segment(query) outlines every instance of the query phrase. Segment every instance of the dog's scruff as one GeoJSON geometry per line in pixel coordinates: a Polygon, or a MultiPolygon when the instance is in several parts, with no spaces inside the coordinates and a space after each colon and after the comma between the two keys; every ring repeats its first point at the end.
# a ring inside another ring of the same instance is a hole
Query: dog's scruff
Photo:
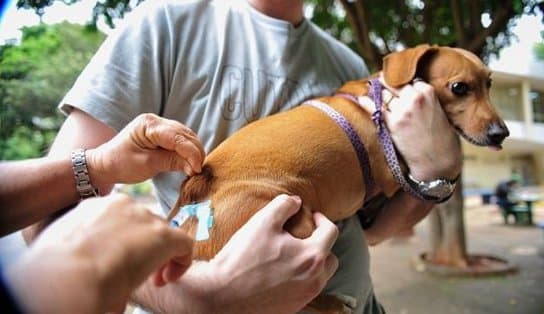
{"type": "MultiPolygon", "coordinates": [[[[314,107],[304,105],[254,122],[241,129],[223,142],[206,157],[202,173],[189,178],[181,186],[180,197],[169,215],[169,219],[176,215],[182,205],[209,200],[214,211],[214,225],[210,232],[210,240],[195,243],[194,259],[211,259],[242,225],[257,211],[279,194],[300,195],[304,207],[286,224],[285,229],[298,238],[309,237],[315,228],[311,212],[318,210],[334,222],[353,216],[363,205],[366,189],[359,161],[352,145],[341,128],[328,116],[314,107]]],[[[451,124],[463,138],[476,145],[499,148],[509,131],[489,101],[490,72],[475,55],[467,51],[455,48],[422,45],[387,55],[384,59],[383,77],[388,86],[397,88],[409,83],[417,76],[432,86],[451,124]]],[[[389,169],[370,114],[357,103],[338,95],[318,98],[343,115],[351,124],[366,147],[376,189],[387,196],[392,196],[399,188],[389,169]]],[[[369,88],[368,80],[349,81],[337,91],[359,97],[368,95],[369,88]]],[[[181,227],[190,234],[195,234],[197,224],[194,219],[190,219],[181,227]]],[[[327,309],[321,308],[318,302],[314,302],[313,310],[324,313],[341,313],[343,308],[327,309]]]]}

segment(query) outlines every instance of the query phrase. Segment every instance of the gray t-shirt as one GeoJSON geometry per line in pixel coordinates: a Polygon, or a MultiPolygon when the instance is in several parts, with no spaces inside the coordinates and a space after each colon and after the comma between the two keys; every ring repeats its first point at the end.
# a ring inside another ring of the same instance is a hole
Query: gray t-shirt
{"type": "MultiPolygon", "coordinates": [[[[167,118],[178,120],[196,132],[208,152],[234,132],[250,122],[265,116],[294,107],[310,97],[330,94],[346,81],[366,77],[368,73],[363,61],[348,48],[307,20],[296,27],[287,22],[269,17],[255,10],[245,0],[223,1],[206,1],[154,0],[141,4],[103,44],[61,103],[59,108],[67,113],[75,106],[118,131],[140,113],[152,112],[167,118]]],[[[327,291],[334,291],[358,298],[359,307],[355,313],[362,313],[362,307],[372,299],[368,251],[357,217],[339,223],[341,234],[333,250],[340,259],[340,269],[327,287],[327,291]]],[[[180,183],[184,178],[180,172],[159,174],[152,180],[162,208],[166,213],[178,197],[180,183]]]]}

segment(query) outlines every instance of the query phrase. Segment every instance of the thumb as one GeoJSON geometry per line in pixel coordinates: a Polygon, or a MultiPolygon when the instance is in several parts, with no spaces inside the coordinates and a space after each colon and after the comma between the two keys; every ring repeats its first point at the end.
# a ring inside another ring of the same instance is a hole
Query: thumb
{"type": "Polygon", "coordinates": [[[180,276],[184,274],[191,264],[192,260],[190,259],[173,259],[167,263],[163,270],[162,275],[164,282],[173,282],[177,280],[180,276]]]}
{"type": "Polygon", "coordinates": [[[259,212],[262,216],[262,218],[269,222],[269,224],[277,228],[282,229],[287,220],[295,214],[300,209],[302,201],[299,196],[291,196],[284,194],[282,194],[277,196],[260,211],[259,212]]]}
{"type": "Polygon", "coordinates": [[[155,286],[160,287],[165,285],[170,282],[173,282],[180,278],[185,272],[191,264],[191,258],[186,259],[186,257],[182,262],[172,259],[155,271],[153,273],[151,276],[152,281],[155,286]]]}
{"type": "Polygon", "coordinates": [[[178,228],[171,228],[169,231],[169,236],[164,239],[166,246],[167,244],[166,250],[162,253],[169,259],[153,275],[153,281],[157,286],[161,286],[169,282],[172,282],[178,279],[188,268],[191,265],[193,252],[194,240],[178,228]]]}
{"type": "Polygon", "coordinates": [[[189,176],[196,174],[196,173],[188,161],[182,157],[174,151],[170,151],[162,149],[158,149],[155,153],[154,159],[155,159],[153,163],[159,167],[158,171],[182,171],[189,176]]]}

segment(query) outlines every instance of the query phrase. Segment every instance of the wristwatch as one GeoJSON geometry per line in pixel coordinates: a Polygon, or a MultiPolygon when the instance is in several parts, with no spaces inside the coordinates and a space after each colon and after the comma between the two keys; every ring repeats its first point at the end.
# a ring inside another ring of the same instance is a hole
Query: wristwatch
{"type": "Polygon", "coordinates": [[[440,203],[445,201],[449,199],[452,195],[456,186],[459,176],[452,180],[441,178],[430,181],[423,181],[415,179],[409,172],[407,180],[411,187],[421,195],[425,200],[432,201],[436,203],[440,203]]]}
{"type": "Polygon", "coordinates": [[[72,167],[75,179],[76,187],[79,194],[82,199],[94,196],[98,196],[98,190],[92,185],[87,167],[85,153],[85,149],[80,149],[72,151],[71,155],[72,167]]]}

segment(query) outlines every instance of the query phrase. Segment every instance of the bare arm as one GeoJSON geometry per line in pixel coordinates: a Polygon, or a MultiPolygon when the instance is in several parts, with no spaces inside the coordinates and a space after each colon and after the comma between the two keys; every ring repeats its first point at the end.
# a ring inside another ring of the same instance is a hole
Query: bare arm
{"type": "Polygon", "coordinates": [[[422,220],[430,211],[434,205],[429,202],[425,202],[415,198],[404,191],[398,191],[391,199],[387,201],[382,209],[378,213],[370,228],[364,230],[367,241],[369,245],[376,245],[396,235],[401,232],[409,229],[422,220]]]}
{"type": "Polygon", "coordinates": [[[71,162],[68,155],[64,158],[44,158],[21,161],[0,163],[0,202],[1,206],[0,215],[0,235],[4,235],[45,219],[59,210],[74,204],[80,199],[75,188],[74,177],[71,170],[71,162]]]}
{"type": "MultiPolygon", "coordinates": [[[[182,171],[191,174],[199,172],[205,155],[204,150],[195,133],[177,121],[165,119],[152,114],[143,114],[137,117],[116,135],[114,130],[83,112],[75,109],[68,117],[58,134],[47,158],[65,161],[58,165],[58,171],[47,177],[48,181],[29,176],[28,182],[18,188],[21,194],[27,193],[32,186],[40,186],[57,202],[53,204],[70,204],[78,201],[75,187],[71,164],[66,162],[72,150],[80,148],[87,148],[86,156],[90,179],[93,185],[98,188],[101,195],[108,194],[115,183],[136,183],[152,177],[162,171],[182,171]]],[[[38,209],[37,206],[45,207],[41,194],[28,209],[23,207],[23,211],[41,211],[39,219],[56,212],[60,207],[47,206],[45,210],[38,209]]],[[[52,220],[48,218],[26,229],[24,233],[27,241],[32,239],[52,220]]],[[[24,168],[20,168],[19,176],[27,175],[24,168]]]]}
{"type": "MultiPolygon", "coordinates": [[[[410,172],[417,180],[433,180],[439,178],[453,179],[460,173],[462,165],[462,156],[460,143],[455,131],[449,123],[437,99],[431,86],[422,82],[418,82],[411,85],[407,85],[397,92],[399,97],[389,103],[389,110],[385,111],[386,121],[395,145],[407,163],[410,172]]],[[[372,225],[364,232],[370,245],[375,245],[397,234],[410,228],[423,219],[433,207],[432,203],[420,200],[401,190],[385,203],[383,208],[377,215],[372,225]]]]}
{"type": "MultiPolygon", "coordinates": [[[[59,210],[76,204],[79,199],[76,189],[70,158],[71,151],[80,148],[93,148],[113,138],[115,131],[81,111],[75,109],[67,118],[57,135],[48,154],[48,158],[37,162],[33,165],[48,174],[38,177],[31,176],[24,173],[30,169],[14,169],[20,173],[16,177],[26,178],[17,188],[17,197],[30,191],[37,197],[31,197],[28,206],[21,209],[18,205],[11,207],[27,214],[31,213],[39,213],[39,215],[32,215],[32,218],[36,218],[41,221],[26,228],[23,233],[27,242],[32,241],[51,220],[46,218],[59,210]],[[48,162],[55,163],[56,162],[55,171],[47,171],[48,162]],[[42,197],[46,197],[46,203],[42,197]]],[[[97,186],[103,195],[108,194],[113,184],[97,186]]],[[[10,198],[15,202],[19,201],[11,194],[10,198]]],[[[94,178],[91,173],[91,181],[94,178]]],[[[14,194],[13,188],[10,192],[14,194]]]]}

